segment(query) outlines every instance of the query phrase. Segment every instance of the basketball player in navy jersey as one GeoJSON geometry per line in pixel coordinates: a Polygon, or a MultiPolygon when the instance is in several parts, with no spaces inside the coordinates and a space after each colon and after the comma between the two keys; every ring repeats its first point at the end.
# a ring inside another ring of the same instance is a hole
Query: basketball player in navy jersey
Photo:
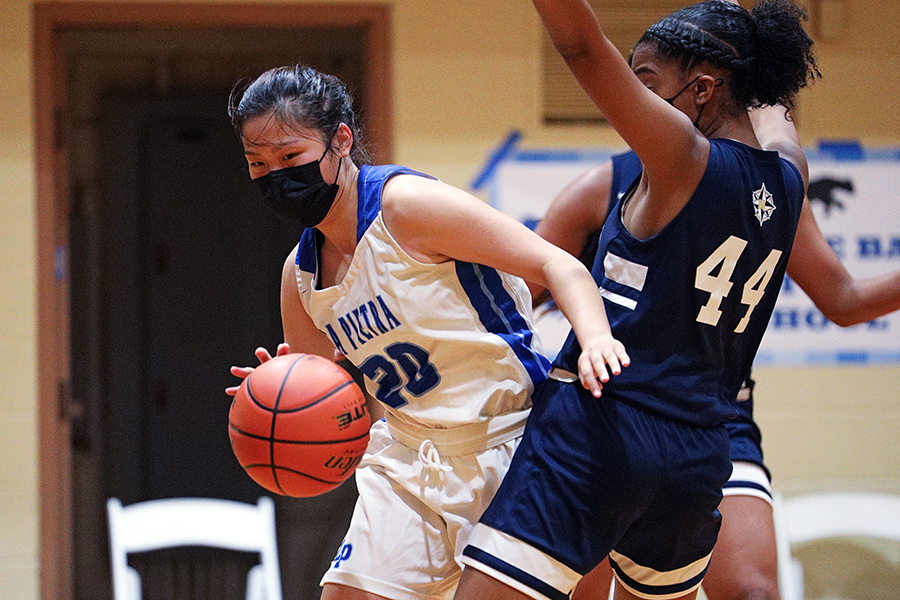
{"type": "Polygon", "coordinates": [[[788,1],[768,1],[749,12],[730,2],[712,0],[679,11],[654,24],[635,45],[630,66],[602,32],[592,7],[584,0],[533,0],[552,40],[583,88],[641,160],[644,170],[615,206],[601,233],[593,274],[605,299],[614,334],[628,346],[632,365],[605,385],[602,401],[580,393],[572,370],[579,343],[571,335],[557,358],[549,380],[538,390],[523,439],[502,486],[470,538],[456,600],[515,598],[566,599],[580,579],[608,557],[617,576],[616,598],[694,598],[705,574],[720,526],[719,501],[732,469],[725,421],[738,416],[734,401],[749,370],[777,298],[801,212],[808,177],[806,161],[784,109],[817,72],[809,38],[801,27],[802,10],[788,1]]]}
{"type": "MultiPolygon", "coordinates": [[[[709,600],[778,599],[777,557],[772,509],[771,477],[763,461],[760,430],[753,418],[752,382],[748,382],[738,394],[738,417],[726,422],[730,443],[730,456],[734,470],[723,491],[725,496],[719,508],[724,521],[702,586],[709,600]]],[[[807,199],[804,205],[786,272],[807,294],[828,319],[845,327],[868,321],[900,309],[900,271],[869,279],[853,279],[820,231],[807,199]]],[[[640,174],[641,165],[635,154],[630,151],[613,156],[611,160],[588,170],[569,185],[556,197],[535,230],[540,235],[592,265],[597,249],[591,242],[606,221],[610,209],[640,174]]],[[[608,563],[604,562],[578,583],[572,600],[606,600],[612,576],[608,563]]],[[[531,291],[537,299],[539,290],[531,291]]]]}
{"type": "MultiPolygon", "coordinates": [[[[277,351],[311,353],[330,358],[343,354],[363,376],[367,392],[378,401],[386,417],[372,426],[368,448],[355,474],[359,497],[345,538],[323,580],[322,600],[450,598],[461,573],[461,553],[475,524],[498,487],[522,435],[534,388],[546,379],[549,364],[532,330],[530,297],[523,278],[549,288],[585,347],[576,369],[593,398],[601,395],[601,385],[629,362],[623,346],[611,336],[602,300],[585,265],[519,223],[462,191],[402,166],[368,166],[361,150],[356,116],[344,85],[338,79],[301,66],[272,69],[256,79],[231,103],[231,117],[244,145],[250,176],[259,185],[265,203],[286,219],[304,228],[297,246],[286,259],[282,273],[281,308],[285,342],[277,351]]],[[[235,367],[231,372],[245,378],[253,369],[235,367]]],[[[269,353],[262,348],[256,355],[266,361],[269,353]]]]}

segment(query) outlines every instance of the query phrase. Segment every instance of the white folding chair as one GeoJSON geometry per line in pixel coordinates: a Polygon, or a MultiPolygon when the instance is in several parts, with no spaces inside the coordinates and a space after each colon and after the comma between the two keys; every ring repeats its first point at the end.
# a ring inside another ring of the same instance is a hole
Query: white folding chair
{"type": "Polygon", "coordinates": [[[128,553],[186,546],[202,546],[260,553],[260,562],[249,570],[247,584],[247,600],[282,600],[279,565],[277,553],[274,504],[271,498],[261,497],[256,505],[226,500],[205,498],[178,498],[146,501],[123,507],[119,499],[111,498],[107,501],[114,600],[141,600],[142,594],[140,577],[137,571],[126,563],[128,553]]]}
{"type": "Polygon", "coordinates": [[[783,499],[778,495],[774,504],[779,561],[779,575],[782,600],[804,600],[803,565],[793,556],[792,549],[798,545],[815,541],[839,538],[867,538],[900,542],[900,496],[889,494],[857,492],[833,492],[802,495],[783,499]]]}

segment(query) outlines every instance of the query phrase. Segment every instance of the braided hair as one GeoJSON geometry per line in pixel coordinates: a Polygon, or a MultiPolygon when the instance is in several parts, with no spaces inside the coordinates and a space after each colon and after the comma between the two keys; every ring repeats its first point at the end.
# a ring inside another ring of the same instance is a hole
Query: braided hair
{"type": "Polygon", "coordinates": [[[687,71],[703,61],[725,69],[730,73],[731,100],[740,109],[780,104],[790,108],[798,91],[820,75],[812,49],[813,43],[801,25],[808,18],[805,10],[789,0],[761,0],[750,12],[736,4],[722,0],[709,0],[682,9],[662,19],[649,28],[635,45],[654,43],[658,57],[679,61],[682,70],[687,71]]]}
{"type": "Polygon", "coordinates": [[[322,73],[308,66],[296,65],[270,69],[251,82],[240,95],[233,92],[230,97],[228,113],[235,129],[240,137],[247,121],[252,118],[271,114],[273,120],[284,127],[302,127],[319,132],[321,140],[329,147],[341,123],[345,123],[354,135],[350,157],[357,166],[368,163],[371,158],[362,143],[358,119],[353,109],[353,100],[342,81],[334,76],[322,73]]]}

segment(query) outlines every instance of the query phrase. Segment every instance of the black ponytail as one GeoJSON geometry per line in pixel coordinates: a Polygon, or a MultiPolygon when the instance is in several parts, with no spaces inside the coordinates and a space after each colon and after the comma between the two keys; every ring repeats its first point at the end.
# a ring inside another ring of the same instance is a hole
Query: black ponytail
{"type": "Polygon", "coordinates": [[[766,0],[757,4],[751,11],[756,27],[758,38],[756,68],[754,74],[756,81],[756,99],[760,105],[773,105],[780,104],[790,107],[796,93],[820,75],[812,49],[813,43],[801,25],[807,18],[806,10],[786,0],[766,0]]]}
{"type": "Polygon", "coordinates": [[[730,88],[733,101],[741,109],[778,104],[791,107],[798,91],[819,75],[812,49],[813,43],[801,25],[807,18],[805,10],[788,0],[763,0],[749,12],[738,5],[722,0],[709,0],[688,7],[665,17],[648,29],[636,44],[653,43],[660,57],[679,61],[682,70],[687,71],[703,61],[722,68],[730,72],[730,88]]]}

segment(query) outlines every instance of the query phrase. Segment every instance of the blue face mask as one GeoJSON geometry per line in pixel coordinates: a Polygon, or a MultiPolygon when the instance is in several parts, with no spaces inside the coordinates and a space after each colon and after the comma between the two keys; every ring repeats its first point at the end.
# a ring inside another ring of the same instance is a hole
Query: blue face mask
{"type": "Polygon", "coordinates": [[[328,151],[328,147],[319,160],[270,172],[253,180],[262,192],[264,203],[285,221],[307,228],[315,227],[325,218],[332,207],[339,189],[337,182],[340,169],[340,162],[334,184],[327,184],[322,177],[320,165],[328,151]]]}

